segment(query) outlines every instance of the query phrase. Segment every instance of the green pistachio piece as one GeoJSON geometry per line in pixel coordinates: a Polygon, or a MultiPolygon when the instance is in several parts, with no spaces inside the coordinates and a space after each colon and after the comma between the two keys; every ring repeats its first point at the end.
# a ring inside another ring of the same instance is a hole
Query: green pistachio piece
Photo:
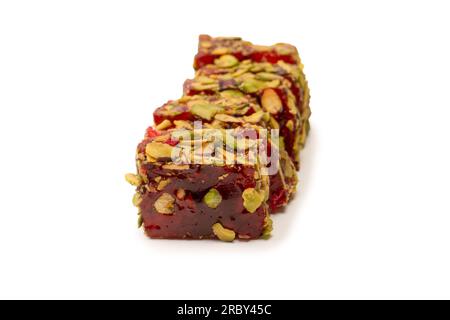
{"type": "Polygon", "coordinates": [[[220,223],[217,223],[212,226],[213,232],[217,237],[219,240],[227,242],[231,242],[235,239],[236,235],[234,231],[229,229],[224,228],[220,223]]]}
{"type": "Polygon", "coordinates": [[[138,207],[142,201],[142,197],[140,193],[138,191],[133,197],[132,202],[134,206],[138,207]]]}
{"type": "Polygon", "coordinates": [[[271,128],[275,129],[279,129],[280,128],[279,124],[275,118],[271,116],[269,120],[269,121],[271,128]]]}
{"type": "Polygon", "coordinates": [[[221,55],[225,54],[229,52],[229,48],[223,47],[219,47],[215,49],[211,52],[214,55],[221,55]]]}
{"type": "Polygon", "coordinates": [[[193,129],[192,125],[189,121],[181,120],[174,120],[173,123],[177,129],[184,129],[191,130],[193,129]]]}
{"type": "Polygon", "coordinates": [[[210,121],[218,112],[223,111],[223,108],[219,106],[215,105],[205,104],[196,104],[191,107],[191,113],[203,119],[210,121]]]}
{"type": "Polygon", "coordinates": [[[157,188],[158,191],[160,191],[164,189],[165,187],[171,183],[171,179],[164,179],[166,180],[161,180],[158,185],[157,188]]]}
{"type": "Polygon", "coordinates": [[[196,82],[194,82],[191,84],[191,88],[194,90],[198,91],[213,90],[217,90],[219,89],[219,85],[217,83],[207,84],[200,83],[196,82]]]}
{"type": "Polygon", "coordinates": [[[240,118],[236,117],[225,114],[217,114],[216,116],[215,114],[215,119],[223,122],[234,123],[241,123],[244,121],[240,118]]]}
{"type": "Polygon", "coordinates": [[[171,145],[159,142],[154,142],[154,141],[146,145],[146,150],[145,148],[146,155],[156,159],[161,158],[170,158],[172,154],[173,147],[171,145]]]}
{"type": "Polygon", "coordinates": [[[285,151],[284,151],[282,155],[282,165],[285,177],[287,178],[291,178],[295,177],[296,173],[295,168],[291,160],[285,151]]]}
{"type": "Polygon", "coordinates": [[[302,148],[304,147],[306,140],[307,137],[310,129],[310,124],[308,120],[303,124],[303,125],[300,136],[299,137],[300,142],[299,142],[302,148]]]}
{"type": "Polygon", "coordinates": [[[239,90],[235,90],[229,89],[230,90],[225,90],[220,92],[220,95],[224,98],[239,98],[244,96],[244,94],[240,91],[239,90]]]}
{"type": "Polygon", "coordinates": [[[294,53],[294,51],[292,47],[286,44],[280,44],[282,43],[275,45],[275,50],[278,54],[283,55],[289,55],[293,53],[294,53]]]}
{"type": "Polygon", "coordinates": [[[265,113],[261,110],[259,111],[254,113],[248,116],[244,116],[244,120],[245,122],[255,124],[260,122],[263,117],[265,113]]]}
{"type": "Polygon", "coordinates": [[[222,197],[218,190],[217,190],[213,188],[208,191],[208,193],[204,196],[203,200],[205,204],[209,207],[214,209],[218,207],[222,201],[222,197]]]}
{"type": "Polygon", "coordinates": [[[248,188],[246,189],[245,189],[242,195],[244,208],[245,207],[246,208],[248,212],[253,213],[260,207],[264,200],[264,194],[261,192],[256,191],[254,188],[248,188]]]}
{"type": "Polygon", "coordinates": [[[130,173],[129,173],[125,175],[125,178],[127,182],[134,186],[139,186],[142,182],[142,178],[138,175],[130,173]]]}
{"type": "Polygon", "coordinates": [[[269,89],[265,89],[262,95],[261,99],[261,103],[264,109],[270,113],[272,114],[276,114],[282,110],[282,102],[277,93],[272,89],[268,88],[269,89]]]}
{"type": "Polygon", "coordinates": [[[276,74],[271,73],[267,72],[261,72],[257,74],[256,75],[256,79],[266,81],[278,80],[282,79],[282,77],[276,74]]]}
{"type": "Polygon", "coordinates": [[[214,63],[219,67],[225,68],[229,68],[234,66],[238,64],[239,62],[237,58],[231,55],[227,54],[223,55],[217,59],[215,59],[214,63]]]}
{"type": "Polygon", "coordinates": [[[253,73],[255,73],[259,72],[263,70],[263,66],[259,64],[255,64],[257,65],[253,65],[250,69],[249,71],[253,73]]]}
{"type": "Polygon", "coordinates": [[[292,119],[291,119],[287,121],[285,125],[290,131],[294,131],[294,123],[292,119]]]}
{"type": "Polygon", "coordinates": [[[158,213],[163,214],[172,214],[174,210],[174,206],[175,198],[169,194],[168,193],[164,193],[154,202],[154,207],[158,213]]]}
{"type": "Polygon", "coordinates": [[[261,237],[264,239],[268,239],[270,236],[273,229],[273,223],[271,218],[267,216],[266,217],[264,221],[264,228],[263,233],[261,237]]]}
{"type": "Polygon", "coordinates": [[[216,83],[216,80],[213,79],[206,76],[197,76],[195,79],[196,82],[199,83],[204,84],[202,85],[212,84],[216,83]]]}
{"type": "Polygon", "coordinates": [[[163,130],[167,129],[168,128],[172,125],[171,121],[167,119],[164,120],[159,124],[155,126],[155,129],[160,131],[163,130]]]}
{"type": "Polygon", "coordinates": [[[266,87],[266,82],[258,80],[253,78],[249,78],[244,81],[241,86],[242,86],[242,90],[247,93],[254,93],[266,87]]]}

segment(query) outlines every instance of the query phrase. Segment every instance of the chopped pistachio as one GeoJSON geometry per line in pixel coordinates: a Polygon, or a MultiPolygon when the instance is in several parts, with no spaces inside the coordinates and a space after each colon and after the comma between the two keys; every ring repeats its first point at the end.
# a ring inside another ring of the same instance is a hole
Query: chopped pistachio
{"type": "Polygon", "coordinates": [[[236,71],[230,74],[231,77],[233,78],[237,78],[242,76],[247,73],[250,69],[250,67],[249,66],[246,66],[242,67],[238,67],[236,71]]]}
{"type": "Polygon", "coordinates": [[[260,72],[264,70],[263,66],[260,64],[255,64],[250,68],[250,72],[255,73],[256,73],[260,72]]]}
{"type": "Polygon", "coordinates": [[[269,82],[266,82],[266,87],[271,88],[275,88],[279,87],[281,83],[280,80],[273,80],[269,82]]]}
{"type": "Polygon", "coordinates": [[[157,130],[163,130],[169,128],[172,124],[170,120],[166,119],[164,120],[154,128],[157,130]]]}
{"type": "Polygon", "coordinates": [[[227,242],[231,242],[235,239],[236,235],[234,231],[229,229],[224,228],[220,223],[217,223],[212,226],[213,232],[217,237],[220,240],[227,242]]]}
{"type": "Polygon", "coordinates": [[[174,120],[173,122],[177,129],[187,129],[189,130],[193,128],[190,122],[189,121],[181,120],[174,120]]]}
{"type": "Polygon", "coordinates": [[[294,50],[293,51],[292,47],[286,44],[281,43],[276,45],[275,46],[275,50],[278,54],[283,55],[288,55],[292,54],[294,50]]]}
{"type": "Polygon", "coordinates": [[[142,178],[138,175],[130,173],[129,173],[125,175],[125,178],[127,182],[134,186],[139,186],[142,182],[142,178]]]}
{"type": "Polygon", "coordinates": [[[142,214],[139,214],[138,216],[138,220],[137,224],[138,228],[142,228],[141,227],[143,224],[143,219],[142,214]]]}
{"type": "Polygon", "coordinates": [[[220,95],[225,98],[236,98],[243,97],[244,95],[241,91],[237,90],[229,89],[230,90],[225,90],[220,92],[220,95]]]}
{"type": "Polygon", "coordinates": [[[276,114],[282,110],[282,102],[280,98],[276,92],[272,89],[268,88],[269,89],[265,89],[262,95],[261,99],[261,103],[264,109],[267,111],[272,114],[276,114]]]}
{"type": "Polygon", "coordinates": [[[297,114],[298,110],[296,104],[296,99],[294,95],[290,92],[289,91],[287,99],[287,103],[289,110],[290,113],[294,115],[297,114]]]}
{"type": "Polygon", "coordinates": [[[255,124],[260,122],[264,115],[264,113],[261,109],[260,111],[254,113],[249,116],[244,116],[244,121],[248,123],[252,123],[255,124]]]}
{"type": "Polygon", "coordinates": [[[213,129],[219,129],[223,128],[223,124],[222,122],[217,120],[213,120],[210,124],[205,123],[205,125],[210,125],[210,128],[213,129]]]}
{"type": "Polygon", "coordinates": [[[146,155],[156,159],[161,158],[170,158],[172,154],[173,147],[171,145],[163,143],[153,141],[146,145],[146,150],[145,148],[146,155]]]}
{"type": "Polygon", "coordinates": [[[267,72],[260,72],[256,74],[256,79],[266,81],[278,80],[282,79],[282,77],[276,74],[267,72]]]}
{"type": "MultiPolygon", "coordinates": [[[[250,107],[233,106],[228,109],[227,108],[226,114],[239,116],[243,116],[248,113],[248,112],[250,109],[250,107]]],[[[256,109],[255,107],[254,109],[256,109]]]]}
{"type": "Polygon", "coordinates": [[[157,212],[163,214],[172,214],[174,210],[174,204],[175,200],[174,197],[167,193],[164,193],[155,201],[154,206],[157,212]]]}
{"type": "Polygon", "coordinates": [[[156,188],[154,186],[150,185],[146,184],[148,185],[145,185],[145,189],[149,192],[152,193],[156,192],[156,188]]]}
{"type": "Polygon", "coordinates": [[[292,119],[290,120],[288,120],[286,124],[286,127],[291,131],[295,130],[294,129],[294,124],[292,119]]]}
{"type": "Polygon", "coordinates": [[[246,208],[248,212],[253,213],[260,207],[264,200],[264,194],[261,192],[259,192],[253,188],[248,188],[246,189],[245,189],[242,195],[244,208],[245,207],[246,208]]]}
{"type": "Polygon", "coordinates": [[[310,127],[309,121],[306,121],[303,125],[301,132],[300,138],[299,138],[302,149],[303,148],[305,144],[308,133],[309,133],[310,127]]]}
{"type": "Polygon", "coordinates": [[[196,91],[214,90],[218,90],[219,89],[219,85],[216,83],[209,84],[205,84],[197,82],[193,82],[191,85],[191,88],[196,91]]]}
{"type": "Polygon", "coordinates": [[[207,76],[200,75],[195,78],[195,81],[204,85],[209,84],[213,84],[217,81],[207,76]]]}
{"type": "Polygon", "coordinates": [[[168,170],[185,170],[189,169],[189,165],[187,164],[182,165],[180,164],[170,163],[172,164],[166,164],[162,166],[163,169],[168,170]]]}
{"type": "Polygon", "coordinates": [[[214,63],[219,67],[225,68],[229,68],[234,66],[238,64],[239,62],[237,58],[231,55],[227,54],[225,54],[220,57],[216,59],[215,59],[214,63]]]}
{"type": "Polygon", "coordinates": [[[163,142],[167,141],[170,137],[170,134],[165,134],[158,136],[154,137],[152,141],[159,142],[163,142]]]}
{"type": "Polygon", "coordinates": [[[219,47],[215,49],[210,52],[214,55],[220,55],[227,54],[229,51],[229,49],[225,47],[219,47]]]}
{"type": "Polygon", "coordinates": [[[261,237],[264,239],[268,239],[270,236],[273,229],[273,224],[272,219],[268,216],[266,216],[264,222],[264,228],[263,233],[261,237]]]}
{"type": "Polygon", "coordinates": [[[164,179],[166,180],[161,180],[158,185],[157,188],[158,191],[160,191],[164,189],[165,187],[171,183],[171,180],[169,179],[164,179]]]}
{"type": "Polygon", "coordinates": [[[213,45],[212,44],[210,41],[201,41],[200,44],[201,47],[204,48],[209,48],[213,45]]]}
{"type": "Polygon", "coordinates": [[[135,193],[133,197],[132,202],[134,206],[138,207],[142,201],[142,195],[138,192],[136,193],[135,193]]]}
{"type": "Polygon", "coordinates": [[[191,107],[191,113],[203,119],[210,121],[218,112],[223,111],[223,108],[217,105],[205,104],[196,104],[191,107]]]}
{"type": "Polygon", "coordinates": [[[217,120],[224,122],[237,123],[241,123],[244,121],[240,118],[239,118],[224,114],[216,114],[214,118],[217,120]]]}
{"type": "Polygon", "coordinates": [[[218,190],[211,188],[208,192],[203,198],[204,203],[209,207],[214,209],[218,207],[222,201],[222,197],[218,190]]]}
{"type": "Polygon", "coordinates": [[[270,125],[272,129],[278,129],[280,128],[279,124],[275,118],[271,116],[269,122],[270,120],[270,125]]]}
{"type": "Polygon", "coordinates": [[[283,157],[283,168],[284,174],[286,178],[291,178],[295,177],[296,171],[291,159],[287,155],[283,157]]]}
{"type": "Polygon", "coordinates": [[[266,82],[254,79],[255,78],[247,78],[242,84],[242,90],[247,93],[254,93],[266,87],[266,82]]]}

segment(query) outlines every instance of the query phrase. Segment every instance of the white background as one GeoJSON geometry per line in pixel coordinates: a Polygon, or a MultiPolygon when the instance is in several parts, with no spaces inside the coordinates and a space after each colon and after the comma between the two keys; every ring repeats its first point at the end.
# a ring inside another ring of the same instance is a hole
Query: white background
{"type": "Polygon", "coordinates": [[[268,298],[450,298],[450,125],[450,75],[449,8],[446,1],[226,1],[1,1],[0,12],[0,298],[268,298]],[[200,32],[217,36],[238,35],[261,45],[284,41],[299,47],[312,93],[312,132],[303,156],[299,193],[285,213],[275,216],[273,238],[267,241],[225,243],[210,241],[161,241],[148,239],[136,227],[136,210],[131,204],[133,188],[125,183],[123,174],[134,170],[134,148],[152,121],[152,109],[180,96],[183,79],[193,76],[192,62],[200,32]]]}

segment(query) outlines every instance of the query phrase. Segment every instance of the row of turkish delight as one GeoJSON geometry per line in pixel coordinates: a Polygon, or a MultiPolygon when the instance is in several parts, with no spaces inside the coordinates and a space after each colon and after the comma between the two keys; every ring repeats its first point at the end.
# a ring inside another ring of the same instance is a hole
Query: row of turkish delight
{"type": "Polygon", "coordinates": [[[127,180],[137,187],[133,202],[139,209],[139,226],[143,225],[146,232],[151,238],[216,238],[226,241],[267,237],[272,229],[270,214],[278,211],[286,205],[296,190],[297,178],[295,167],[299,168],[299,152],[305,141],[309,126],[309,92],[296,49],[289,45],[280,44],[270,47],[255,46],[238,38],[212,38],[208,36],[200,36],[199,50],[194,63],[196,74],[194,78],[185,82],[183,97],[165,104],[154,112],[155,126],[148,129],[143,141],[139,144],[136,157],[137,174],[127,174],[127,180]],[[249,161],[254,145],[258,151],[264,150],[271,160],[262,163],[257,155],[255,161],[249,161]],[[215,131],[234,138],[233,143],[208,133],[215,131]]]}

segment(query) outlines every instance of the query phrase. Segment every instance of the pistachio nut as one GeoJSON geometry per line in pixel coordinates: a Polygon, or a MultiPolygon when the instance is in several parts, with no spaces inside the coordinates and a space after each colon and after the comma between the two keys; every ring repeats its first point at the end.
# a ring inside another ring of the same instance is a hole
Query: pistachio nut
{"type": "Polygon", "coordinates": [[[285,125],[290,131],[294,131],[294,123],[292,119],[291,119],[287,121],[285,125]]]}
{"type": "Polygon", "coordinates": [[[214,209],[218,207],[222,201],[222,197],[218,190],[213,188],[211,188],[208,192],[203,198],[203,202],[209,207],[214,209]]]}
{"type": "Polygon", "coordinates": [[[157,130],[164,130],[168,128],[172,125],[171,121],[167,119],[164,120],[154,128],[157,130]]]}
{"type": "Polygon", "coordinates": [[[174,120],[173,122],[177,129],[186,129],[190,130],[193,129],[192,125],[189,121],[181,120],[174,120]]]}
{"type": "Polygon", "coordinates": [[[171,183],[171,180],[169,179],[164,179],[166,180],[161,180],[158,185],[157,188],[158,191],[160,191],[164,189],[165,187],[171,183]]]}
{"type": "Polygon", "coordinates": [[[196,104],[191,107],[191,113],[201,118],[209,121],[213,118],[215,114],[221,111],[223,111],[223,108],[219,106],[215,105],[207,104],[196,104]]]}
{"type": "Polygon", "coordinates": [[[169,163],[171,164],[166,164],[162,166],[163,169],[168,170],[185,170],[189,169],[189,165],[187,164],[181,164],[169,163]]]}
{"type": "Polygon", "coordinates": [[[214,55],[223,55],[228,53],[229,51],[229,49],[225,47],[219,47],[214,49],[213,49],[211,53],[214,55]]]}
{"type": "Polygon", "coordinates": [[[138,217],[137,225],[139,229],[143,224],[143,218],[141,214],[139,214],[138,217]]]}
{"type": "Polygon", "coordinates": [[[228,89],[228,90],[221,91],[220,94],[223,98],[239,98],[244,96],[244,95],[241,91],[232,89],[228,89]]]}
{"type": "Polygon", "coordinates": [[[157,142],[153,141],[146,145],[145,151],[147,156],[157,159],[160,158],[170,158],[172,154],[173,147],[171,145],[159,142],[157,142]]]}
{"type": "Polygon", "coordinates": [[[249,93],[253,93],[257,92],[265,87],[266,87],[266,82],[252,78],[248,78],[242,83],[241,88],[244,92],[249,93]]]}
{"type": "Polygon", "coordinates": [[[216,114],[214,118],[217,120],[224,122],[237,123],[241,123],[244,121],[240,118],[239,118],[224,114],[216,114]]]}
{"type": "Polygon", "coordinates": [[[174,204],[175,200],[174,197],[167,193],[163,193],[154,203],[154,207],[158,213],[163,214],[172,214],[174,210],[174,204]]]}
{"type": "Polygon", "coordinates": [[[239,62],[239,60],[235,57],[233,55],[225,54],[216,59],[215,59],[214,63],[219,67],[224,68],[229,68],[234,66],[238,64],[239,62]]]}
{"type": "Polygon", "coordinates": [[[282,79],[282,77],[276,74],[267,72],[260,72],[256,74],[256,79],[265,81],[280,80],[282,79]]]}
{"type": "Polygon", "coordinates": [[[136,193],[135,193],[133,197],[132,202],[135,207],[138,207],[142,201],[142,195],[138,192],[136,193]]]}
{"type": "Polygon", "coordinates": [[[127,182],[134,186],[139,186],[142,182],[142,178],[138,175],[130,173],[129,173],[125,175],[125,178],[127,182]]]}
{"type": "Polygon", "coordinates": [[[252,188],[248,188],[246,189],[245,189],[242,195],[244,208],[245,207],[246,208],[248,212],[253,213],[260,207],[264,200],[264,196],[263,192],[258,192],[256,189],[252,188]]]}
{"type": "Polygon", "coordinates": [[[229,229],[224,228],[220,223],[217,223],[212,226],[213,233],[217,236],[217,238],[220,240],[227,242],[231,242],[235,239],[236,235],[234,231],[229,229]]]}
{"type": "Polygon", "coordinates": [[[249,116],[244,116],[244,121],[247,123],[251,123],[255,124],[260,122],[264,115],[264,113],[261,109],[260,111],[254,113],[249,116]]]}
{"type": "Polygon", "coordinates": [[[268,88],[269,89],[265,89],[262,95],[261,99],[261,103],[264,109],[270,113],[272,114],[276,114],[282,110],[282,102],[275,90],[268,88]]]}

